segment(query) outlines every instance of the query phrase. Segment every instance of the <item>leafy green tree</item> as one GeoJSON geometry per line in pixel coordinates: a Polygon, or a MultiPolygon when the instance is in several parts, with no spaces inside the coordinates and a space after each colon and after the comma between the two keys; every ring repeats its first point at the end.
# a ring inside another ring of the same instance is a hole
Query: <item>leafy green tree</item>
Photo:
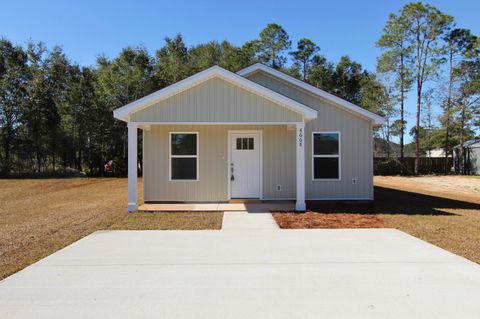
{"type": "Polygon", "coordinates": [[[260,39],[251,41],[248,45],[254,48],[257,53],[259,60],[270,65],[272,67],[276,69],[280,68],[286,63],[286,58],[283,53],[290,48],[291,42],[287,33],[281,26],[275,23],[270,23],[260,33],[260,39]]]}
{"type": "Polygon", "coordinates": [[[335,66],[332,62],[327,61],[326,57],[316,54],[312,59],[312,63],[310,67],[310,73],[307,82],[311,84],[328,92],[333,93],[335,86],[334,80],[335,66]]]}
{"type": "Polygon", "coordinates": [[[72,66],[71,74],[69,80],[69,86],[65,93],[64,100],[59,106],[59,110],[61,117],[61,126],[63,139],[62,148],[63,166],[75,167],[79,171],[83,171],[83,162],[89,167],[89,172],[92,176],[102,163],[101,150],[100,146],[103,133],[101,122],[102,116],[106,116],[98,106],[96,92],[96,75],[94,71],[87,67],[80,68],[77,66],[72,66]]]}
{"type": "Polygon", "coordinates": [[[103,56],[99,57],[97,61],[98,67],[98,86],[100,90],[112,105],[110,106],[115,108],[129,103],[144,96],[157,88],[157,84],[154,75],[154,63],[153,59],[143,47],[127,47],[122,50],[118,57],[110,60],[103,56]]]}
{"type": "Polygon", "coordinates": [[[166,86],[179,81],[187,77],[193,73],[190,64],[190,58],[187,46],[184,42],[181,34],[178,34],[172,39],[166,36],[165,41],[165,45],[156,52],[155,72],[160,82],[161,86],[166,86]]]}
{"type": "Polygon", "coordinates": [[[296,64],[301,68],[302,78],[305,82],[307,78],[309,73],[309,67],[314,56],[320,49],[316,44],[309,39],[303,38],[298,41],[297,46],[297,51],[290,52],[296,64]]]}
{"type": "Polygon", "coordinates": [[[62,139],[60,128],[61,117],[59,113],[59,104],[63,102],[65,93],[68,87],[71,69],[71,64],[60,47],[54,47],[47,55],[44,62],[43,70],[45,77],[46,85],[49,89],[47,100],[48,99],[54,102],[46,110],[47,139],[48,139],[47,151],[51,160],[52,171],[55,172],[57,163],[56,159],[59,151],[59,147],[62,139]]]}
{"type": "MultiPolygon", "coordinates": [[[[126,140],[126,124],[120,121],[113,120],[112,114],[113,110],[151,93],[158,88],[157,78],[154,74],[154,60],[143,47],[129,47],[124,49],[116,58],[110,60],[102,56],[97,61],[97,77],[95,94],[98,96],[97,101],[101,114],[97,123],[102,129],[103,133],[99,141],[102,161],[114,160],[114,161],[119,172],[126,172],[126,151],[127,147],[126,140]]],[[[179,75],[171,75],[172,79],[179,75]]],[[[104,163],[97,163],[100,166],[104,163]]]]}
{"type": "Polygon", "coordinates": [[[222,51],[221,47],[219,43],[215,41],[210,42],[205,44],[200,44],[196,46],[191,48],[188,53],[191,63],[192,67],[192,72],[195,73],[206,69],[214,65],[219,65],[222,57],[222,51]]]}
{"type": "Polygon", "coordinates": [[[188,52],[190,64],[192,68],[191,73],[195,73],[208,68],[214,65],[218,65],[230,71],[235,72],[243,68],[252,64],[254,59],[254,54],[235,46],[228,41],[224,41],[220,43],[216,41],[212,41],[205,44],[200,44],[191,48],[188,52]]]}
{"type": "Polygon", "coordinates": [[[55,107],[55,102],[53,96],[53,89],[50,85],[46,72],[45,58],[47,54],[47,49],[43,43],[36,43],[30,42],[27,46],[27,51],[29,62],[29,81],[27,90],[28,94],[28,100],[24,109],[24,114],[23,118],[25,126],[26,146],[31,149],[36,168],[33,168],[39,173],[46,170],[49,140],[52,134],[49,130],[57,118],[55,107]]]}
{"type": "Polygon", "coordinates": [[[339,62],[336,66],[333,75],[333,93],[338,96],[358,105],[361,104],[362,94],[362,82],[364,77],[368,77],[368,72],[363,70],[361,64],[351,60],[348,56],[342,56],[339,62]]]}
{"type": "MultiPolygon", "coordinates": [[[[373,104],[373,96],[376,94],[384,94],[385,86],[381,84],[375,76],[362,68],[361,64],[351,60],[348,56],[342,56],[338,64],[331,63],[324,57],[320,55],[315,55],[312,59],[312,64],[310,68],[310,73],[307,82],[326,91],[342,98],[350,102],[367,108],[375,112],[380,108],[382,103],[373,104]],[[382,92],[373,92],[377,88],[382,92]],[[367,103],[365,101],[369,100],[368,94],[372,99],[367,103]]],[[[388,93],[389,99],[392,97],[392,92],[388,93]]]]}
{"type": "Polygon", "coordinates": [[[362,90],[361,88],[362,95],[360,105],[370,111],[383,116],[386,120],[386,124],[381,127],[381,131],[384,139],[386,142],[386,153],[387,157],[390,157],[390,144],[391,136],[395,134],[395,130],[392,129],[394,116],[396,116],[395,103],[395,99],[392,93],[392,89],[386,86],[373,74],[369,74],[362,79],[362,90]]]}
{"type": "MultiPolygon", "coordinates": [[[[451,16],[444,14],[433,6],[418,2],[405,5],[401,11],[401,17],[404,22],[403,26],[408,34],[408,46],[412,48],[412,56],[414,63],[413,73],[415,77],[417,96],[416,128],[418,132],[420,128],[422,97],[422,90],[424,85],[435,72],[439,64],[438,54],[441,49],[439,42],[448,30],[453,20],[451,16]]],[[[420,134],[415,134],[416,153],[415,170],[415,174],[419,174],[420,142],[420,134]]]]}
{"type": "Polygon", "coordinates": [[[422,108],[422,126],[425,132],[422,137],[420,147],[422,151],[430,152],[439,146],[434,143],[433,138],[434,133],[439,131],[435,124],[434,105],[436,103],[436,99],[433,88],[430,89],[423,92],[422,101],[423,101],[422,108]]]}
{"type": "MultiPolygon", "coordinates": [[[[318,53],[318,47],[307,39],[299,40],[296,51],[291,53],[294,63],[288,67],[285,53],[290,46],[288,35],[279,25],[270,24],[260,33],[260,38],[237,47],[228,41],[204,43],[188,48],[180,35],[165,39],[165,43],[152,58],[144,47],[127,47],[112,59],[100,55],[95,67],[83,68],[71,63],[60,48],[47,49],[42,43],[29,43],[25,50],[6,41],[0,41],[0,152],[1,168],[3,172],[10,172],[13,163],[17,172],[33,171],[39,173],[62,166],[94,174],[102,173],[103,164],[109,160],[114,160],[117,173],[122,174],[126,172],[126,125],[112,118],[113,110],[213,65],[219,65],[231,71],[237,71],[257,61],[265,62],[342,98],[385,116],[389,124],[382,131],[387,140],[398,130],[393,100],[396,96],[392,86],[384,84],[375,75],[364,70],[360,64],[345,56],[337,63],[333,63],[318,53]]],[[[474,72],[460,72],[460,68],[455,69],[459,72],[458,83],[454,88],[452,103],[456,118],[461,115],[461,105],[468,103],[472,120],[466,117],[467,127],[478,113],[471,105],[474,100],[472,86],[474,72]],[[460,74],[464,75],[464,80],[460,81],[460,74]]],[[[465,66],[462,70],[472,69],[465,66]]]]}
{"type": "Polygon", "coordinates": [[[247,47],[237,47],[225,40],[220,45],[221,53],[221,57],[219,65],[233,72],[238,71],[246,67],[251,65],[256,62],[255,58],[255,54],[247,47]]]}
{"type": "Polygon", "coordinates": [[[389,17],[383,31],[382,35],[375,45],[380,48],[385,50],[377,60],[377,73],[392,73],[395,78],[395,88],[398,93],[398,101],[400,105],[400,120],[396,123],[398,131],[400,143],[400,158],[403,163],[404,156],[404,138],[406,122],[405,119],[405,110],[404,105],[406,93],[411,89],[412,82],[411,67],[411,48],[408,42],[409,32],[408,34],[407,22],[404,16],[398,16],[392,13],[389,17]]]}
{"type": "Polygon", "coordinates": [[[21,47],[13,45],[10,41],[2,38],[0,41],[0,138],[2,149],[0,153],[0,173],[6,175],[10,174],[12,162],[12,149],[15,138],[16,140],[17,129],[21,123],[22,109],[27,98],[27,87],[28,76],[27,55],[21,47]]]}
{"type": "MultiPolygon", "coordinates": [[[[420,134],[420,151],[422,155],[426,155],[434,149],[438,148],[442,148],[444,140],[444,133],[442,129],[434,125],[430,127],[425,126],[421,125],[419,130],[420,134]]],[[[410,131],[410,135],[415,139],[416,127],[412,127],[410,131]]],[[[413,149],[417,148],[413,141],[413,149]]]]}
{"type": "Polygon", "coordinates": [[[447,57],[448,69],[448,91],[446,100],[443,106],[443,113],[441,119],[445,133],[445,142],[444,146],[445,152],[445,156],[448,157],[448,155],[451,151],[450,138],[450,129],[452,124],[453,116],[455,112],[453,105],[453,93],[456,80],[454,75],[459,73],[455,71],[459,64],[478,54],[477,37],[472,34],[470,30],[457,28],[447,33],[444,38],[446,44],[445,49],[445,53],[447,57]]]}
{"type": "Polygon", "coordinates": [[[463,163],[463,143],[467,140],[466,133],[471,130],[474,123],[474,116],[479,112],[480,106],[480,58],[470,61],[462,61],[458,67],[454,71],[460,82],[458,98],[456,102],[458,111],[457,119],[460,130],[460,157],[462,160],[460,164],[460,168],[463,173],[465,173],[465,163],[463,163]]]}

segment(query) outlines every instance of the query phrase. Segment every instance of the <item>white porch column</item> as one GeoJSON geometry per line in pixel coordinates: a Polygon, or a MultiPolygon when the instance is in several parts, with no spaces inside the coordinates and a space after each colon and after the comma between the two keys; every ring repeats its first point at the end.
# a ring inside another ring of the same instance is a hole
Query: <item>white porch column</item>
{"type": "Polygon", "coordinates": [[[305,150],[304,146],[305,142],[305,132],[304,134],[305,124],[303,123],[297,123],[296,126],[296,202],[295,209],[298,211],[306,211],[305,194],[305,150]]]}
{"type": "Polygon", "coordinates": [[[137,151],[137,135],[138,127],[137,123],[133,123],[129,122],[127,125],[128,129],[128,212],[135,212],[137,209],[137,166],[138,168],[137,161],[138,156],[137,151]]]}

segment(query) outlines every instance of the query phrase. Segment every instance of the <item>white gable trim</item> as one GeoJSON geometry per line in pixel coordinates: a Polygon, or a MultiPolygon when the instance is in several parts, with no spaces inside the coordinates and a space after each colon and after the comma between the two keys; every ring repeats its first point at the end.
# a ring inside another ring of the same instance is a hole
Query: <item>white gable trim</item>
{"type": "Polygon", "coordinates": [[[141,110],[208,80],[215,77],[221,78],[231,83],[248,91],[263,97],[272,101],[295,112],[302,114],[306,121],[317,118],[317,111],[311,108],[280,94],[258,84],[234,73],[217,66],[214,66],[210,68],[193,75],[185,79],[128,104],[114,110],[114,117],[123,121],[128,122],[131,114],[141,110]]]}
{"type": "Polygon", "coordinates": [[[245,76],[260,71],[264,72],[301,88],[307,91],[332,102],[354,113],[372,120],[373,124],[377,126],[385,124],[385,119],[381,116],[378,115],[352,103],[327,92],[309,84],[270,67],[260,63],[254,64],[237,72],[238,75],[245,76]]]}

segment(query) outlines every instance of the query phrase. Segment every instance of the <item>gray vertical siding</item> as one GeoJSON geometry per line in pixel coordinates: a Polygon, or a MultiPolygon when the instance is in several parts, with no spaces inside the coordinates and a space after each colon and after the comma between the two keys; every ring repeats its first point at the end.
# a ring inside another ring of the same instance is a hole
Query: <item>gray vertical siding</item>
{"type": "MultiPolygon", "coordinates": [[[[223,201],[228,199],[228,130],[262,130],[263,199],[295,199],[295,130],[287,130],[287,125],[184,125],[164,124],[151,126],[151,130],[144,132],[143,164],[144,170],[144,200],[149,201],[223,201]],[[169,133],[177,131],[199,132],[199,181],[169,181],[169,133]],[[280,192],[276,190],[278,184],[281,188],[280,192]]],[[[259,72],[251,75],[250,79],[256,82],[313,108],[318,111],[318,119],[307,123],[305,132],[306,184],[306,199],[373,199],[373,182],[372,129],[371,122],[339,108],[331,103],[275,78],[259,72]],[[313,131],[341,131],[341,181],[312,181],[312,135],[313,131]],[[357,184],[352,184],[352,179],[357,179],[357,184]]],[[[220,79],[213,79],[133,115],[131,120],[141,122],[196,122],[268,122],[275,121],[288,123],[301,121],[298,114],[275,104],[271,105],[269,101],[251,94],[220,79]]]]}
{"type": "Polygon", "coordinates": [[[262,72],[257,72],[247,77],[251,80],[317,110],[318,118],[306,124],[305,130],[306,186],[306,199],[373,199],[373,165],[372,132],[371,122],[348,112],[323,99],[285,82],[262,72]],[[341,131],[341,181],[312,181],[312,135],[313,131],[341,131]],[[352,184],[352,179],[357,179],[357,184],[352,184]]]}
{"type": "Polygon", "coordinates": [[[214,78],[209,80],[140,111],[132,114],[130,120],[133,122],[175,122],[179,123],[192,122],[277,122],[285,123],[296,122],[301,122],[303,119],[301,114],[290,110],[267,99],[247,91],[224,80],[218,78],[214,78]]]}
{"type": "Polygon", "coordinates": [[[295,131],[288,130],[286,125],[152,125],[150,131],[144,131],[144,145],[143,149],[144,173],[144,201],[223,201],[228,199],[228,180],[227,176],[228,150],[228,130],[262,130],[263,160],[263,199],[282,199],[295,197],[295,131]],[[169,132],[199,132],[199,181],[169,181],[169,132]],[[280,185],[282,190],[276,191],[276,185],[280,185]]]}

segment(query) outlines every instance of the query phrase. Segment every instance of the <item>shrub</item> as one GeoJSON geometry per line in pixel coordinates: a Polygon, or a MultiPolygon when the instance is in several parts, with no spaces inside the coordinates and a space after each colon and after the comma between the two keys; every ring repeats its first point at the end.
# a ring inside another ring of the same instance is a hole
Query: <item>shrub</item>
{"type": "Polygon", "coordinates": [[[374,160],[374,175],[380,175],[384,176],[393,175],[410,175],[410,172],[406,165],[403,165],[398,159],[394,158],[379,158],[374,160]]]}

